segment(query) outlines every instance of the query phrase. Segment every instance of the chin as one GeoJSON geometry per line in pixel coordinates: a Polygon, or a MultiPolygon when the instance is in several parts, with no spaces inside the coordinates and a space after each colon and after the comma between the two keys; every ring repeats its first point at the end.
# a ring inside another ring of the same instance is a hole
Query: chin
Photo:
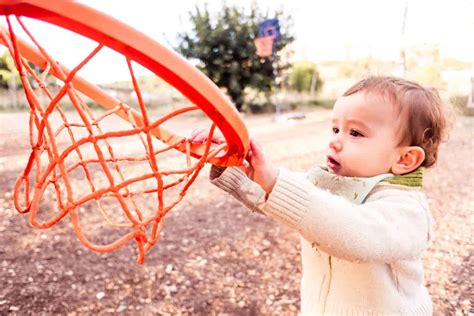
{"type": "Polygon", "coordinates": [[[328,171],[333,174],[340,176],[347,177],[366,177],[366,176],[358,174],[358,173],[348,171],[341,168],[337,169],[334,169],[328,166],[328,171]]]}
{"type": "Polygon", "coordinates": [[[328,165],[327,166],[328,172],[336,175],[343,176],[344,176],[344,173],[340,167],[338,168],[333,168],[332,166],[328,165]]]}

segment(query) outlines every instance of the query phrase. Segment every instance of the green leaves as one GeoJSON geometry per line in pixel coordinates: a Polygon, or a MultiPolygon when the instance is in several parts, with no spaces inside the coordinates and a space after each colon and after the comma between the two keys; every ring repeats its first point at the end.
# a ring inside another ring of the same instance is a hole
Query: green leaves
{"type": "MultiPolygon", "coordinates": [[[[2,88],[15,90],[20,89],[22,84],[21,79],[15,66],[14,60],[6,50],[0,57],[0,87],[2,88]]],[[[47,75],[44,84],[47,86],[55,84],[56,80],[53,76],[47,75]]],[[[29,61],[29,66],[35,71],[37,75],[41,74],[42,70],[37,66],[30,62],[29,61]]],[[[37,83],[33,79],[32,77],[28,76],[28,79],[32,87],[36,87],[37,83]]]]}
{"type": "Polygon", "coordinates": [[[13,59],[8,52],[5,51],[0,57],[0,87],[7,88],[12,86],[17,87],[21,87],[21,80],[15,66],[13,59]]]}

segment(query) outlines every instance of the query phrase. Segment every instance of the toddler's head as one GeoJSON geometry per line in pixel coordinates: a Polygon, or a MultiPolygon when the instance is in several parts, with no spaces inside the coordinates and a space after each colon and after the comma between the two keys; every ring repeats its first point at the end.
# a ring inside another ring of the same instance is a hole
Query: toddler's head
{"type": "Polygon", "coordinates": [[[327,159],[328,170],[339,175],[348,176],[369,177],[385,173],[404,174],[411,172],[420,166],[429,167],[437,161],[438,147],[444,137],[446,126],[446,119],[443,109],[443,104],[436,90],[428,89],[408,80],[392,77],[370,77],[357,83],[348,90],[336,101],[332,114],[332,124],[333,136],[329,144],[327,159]]]}

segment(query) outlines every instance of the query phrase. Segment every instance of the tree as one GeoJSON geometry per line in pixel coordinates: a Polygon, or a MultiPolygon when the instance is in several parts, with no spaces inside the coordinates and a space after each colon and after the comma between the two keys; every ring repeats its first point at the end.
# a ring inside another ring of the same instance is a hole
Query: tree
{"type": "MultiPolygon", "coordinates": [[[[23,98],[18,98],[18,90],[22,88],[22,82],[19,74],[16,68],[14,60],[11,56],[7,50],[0,57],[0,89],[8,89],[10,95],[9,102],[3,106],[9,106],[13,108],[22,107],[26,104],[23,102],[18,102],[23,98]]],[[[52,75],[47,75],[44,83],[47,87],[56,85],[56,80],[52,75]]],[[[28,62],[29,67],[39,76],[43,71],[37,66],[30,62],[28,62]]],[[[32,87],[35,88],[39,85],[38,84],[31,75],[27,75],[26,77],[32,87]]]]}
{"type": "Polygon", "coordinates": [[[13,59],[6,50],[0,57],[0,87],[5,89],[10,88],[18,87],[21,85],[21,81],[20,77],[17,72],[15,66],[13,59]]]}
{"type": "MultiPolygon", "coordinates": [[[[246,87],[252,87],[264,92],[272,92],[274,76],[271,57],[259,58],[255,53],[254,39],[258,36],[258,24],[269,17],[271,13],[262,14],[254,4],[248,13],[242,8],[224,5],[221,11],[213,18],[206,6],[202,9],[197,6],[194,12],[189,12],[193,28],[191,32],[179,34],[180,42],[178,50],[185,57],[199,60],[198,68],[220,87],[225,88],[227,92],[239,111],[241,111],[244,101],[244,91],[246,87]]],[[[280,60],[278,53],[288,44],[295,39],[282,27],[282,38],[275,43],[278,72],[288,68],[289,64],[285,61],[280,60]]],[[[280,19],[282,25],[288,26],[291,20],[289,16],[283,17],[282,12],[275,12],[272,16],[280,19]]]]}
{"type": "MultiPolygon", "coordinates": [[[[13,59],[9,53],[6,50],[0,57],[0,88],[11,89],[15,90],[21,88],[22,82],[17,70],[13,59]]],[[[44,83],[47,86],[52,86],[56,85],[56,80],[52,75],[47,75],[44,83]]],[[[30,62],[28,62],[29,67],[39,76],[43,71],[36,65],[30,62]]],[[[37,85],[32,76],[28,75],[27,77],[31,86],[36,87],[37,85]]]]}

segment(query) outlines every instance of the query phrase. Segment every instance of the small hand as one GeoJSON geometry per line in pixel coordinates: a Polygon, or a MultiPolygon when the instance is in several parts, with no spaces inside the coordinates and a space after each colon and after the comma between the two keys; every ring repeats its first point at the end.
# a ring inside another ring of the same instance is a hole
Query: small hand
{"type": "Polygon", "coordinates": [[[245,172],[249,178],[260,185],[265,192],[269,194],[272,190],[276,182],[279,172],[277,168],[264,156],[263,150],[260,144],[254,140],[251,140],[250,145],[250,149],[246,157],[246,163],[240,168],[245,172]]]}
{"type": "MultiPolygon", "coordinates": [[[[210,129],[208,128],[200,127],[195,129],[194,129],[189,138],[190,142],[201,143],[206,143],[208,140],[210,129]]],[[[213,134],[212,137],[211,142],[217,144],[221,144],[225,142],[225,139],[221,132],[217,129],[215,129],[213,134]]]]}
{"type": "MultiPolygon", "coordinates": [[[[260,144],[254,140],[250,140],[250,149],[243,163],[240,167],[250,179],[259,184],[266,193],[270,193],[275,185],[279,171],[270,161],[266,159],[260,144]]],[[[208,141],[209,133],[210,129],[201,127],[194,130],[189,138],[190,142],[200,143],[204,143],[208,141]]],[[[219,130],[215,130],[211,140],[213,143],[220,144],[225,142],[225,139],[219,130]]]]}

